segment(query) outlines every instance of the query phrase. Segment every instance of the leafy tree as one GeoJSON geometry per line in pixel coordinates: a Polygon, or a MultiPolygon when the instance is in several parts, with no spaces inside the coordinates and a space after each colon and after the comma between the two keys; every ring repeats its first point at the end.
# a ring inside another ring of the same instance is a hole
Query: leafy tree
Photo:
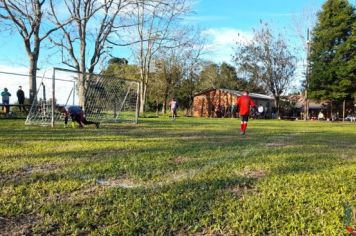
{"type": "Polygon", "coordinates": [[[356,21],[355,8],[346,0],[328,0],[323,6],[321,11],[318,15],[318,21],[316,26],[313,31],[313,38],[311,46],[310,65],[311,70],[308,82],[308,90],[311,97],[318,99],[329,99],[339,101],[346,99],[356,98],[356,38],[355,34],[356,26],[356,21]]]}
{"type": "Polygon", "coordinates": [[[129,80],[139,81],[139,69],[137,65],[132,65],[128,64],[128,60],[124,58],[118,58],[114,57],[110,59],[108,63],[108,67],[102,72],[104,75],[129,80]]]}
{"type": "Polygon", "coordinates": [[[219,87],[223,88],[232,89],[238,89],[238,79],[236,69],[235,67],[231,65],[224,62],[220,65],[219,78],[219,87]]]}
{"type": "Polygon", "coordinates": [[[169,95],[173,93],[174,93],[174,89],[182,78],[182,68],[180,58],[179,58],[174,55],[171,56],[171,57],[157,61],[156,62],[156,75],[162,83],[163,85],[163,97],[162,95],[163,101],[163,113],[166,113],[168,104],[169,95]]]}
{"type": "Polygon", "coordinates": [[[202,90],[212,88],[219,88],[219,82],[218,84],[219,74],[219,65],[218,65],[214,63],[206,62],[201,71],[200,76],[198,87],[202,90]]]}
{"type": "Polygon", "coordinates": [[[94,98],[90,98],[90,96],[86,96],[86,101],[89,101],[90,104],[101,103],[107,103],[113,107],[114,113],[115,118],[118,107],[118,102],[121,97],[126,93],[130,86],[128,83],[124,82],[124,80],[128,80],[139,81],[139,70],[138,66],[134,65],[129,65],[127,59],[123,58],[118,58],[114,57],[109,60],[109,64],[107,68],[102,72],[103,76],[100,81],[100,83],[94,79],[88,81],[88,91],[96,91],[96,93],[100,95],[94,98]],[[98,98],[106,99],[106,101],[99,101],[98,98]],[[92,99],[96,99],[98,101],[92,101],[92,99]]]}
{"type": "Polygon", "coordinates": [[[293,77],[296,66],[297,59],[290,50],[284,38],[280,34],[275,36],[268,26],[267,24],[263,24],[261,29],[254,32],[254,36],[252,41],[245,45],[241,45],[236,48],[234,59],[239,68],[239,72],[246,74],[249,78],[249,80],[259,83],[263,87],[264,87],[274,96],[277,113],[279,109],[280,96],[287,90],[293,77]]]}
{"type": "Polygon", "coordinates": [[[220,65],[213,63],[208,62],[204,65],[202,70],[200,74],[199,88],[202,90],[212,88],[220,88],[237,90],[241,90],[246,86],[247,82],[243,79],[242,79],[237,76],[237,72],[235,67],[225,62],[220,65]]]}

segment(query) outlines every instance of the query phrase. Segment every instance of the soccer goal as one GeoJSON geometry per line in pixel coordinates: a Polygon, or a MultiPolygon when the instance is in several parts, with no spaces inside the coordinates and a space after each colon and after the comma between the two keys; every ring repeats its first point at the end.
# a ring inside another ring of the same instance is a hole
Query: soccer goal
{"type": "Polygon", "coordinates": [[[37,92],[26,121],[28,125],[34,124],[46,126],[54,126],[56,122],[63,120],[63,116],[59,111],[58,106],[81,106],[85,113],[86,119],[106,123],[120,122],[131,123],[138,123],[138,102],[139,82],[127,80],[120,78],[97,74],[83,74],[75,71],[59,68],[54,68],[52,78],[47,78],[43,77],[39,84],[37,92]],[[78,78],[83,77],[85,81],[84,88],[84,92],[80,101],[79,92],[79,88],[78,78]]]}

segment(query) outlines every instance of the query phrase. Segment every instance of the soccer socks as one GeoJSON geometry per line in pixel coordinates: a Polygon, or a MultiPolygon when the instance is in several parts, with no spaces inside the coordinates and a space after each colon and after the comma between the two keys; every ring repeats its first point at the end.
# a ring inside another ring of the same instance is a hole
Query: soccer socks
{"type": "Polygon", "coordinates": [[[247,125],[247,122],[243,122],[242,124],[241,122],[241,128],[240,129],[242,134],[245,134],[247,127],[248,123],[247,125]]]}
{"type": "Polygon", "coordinates": [[[245,123],[244,122],[243,132],[246,132],[247,126],[249,124],[245,123]]]}
{"type": "Polygon", "coordinates": [[[247,128],[247,123],[241,123],[241,128],[240,129],[242,133],[245,133],[247,128]]]}

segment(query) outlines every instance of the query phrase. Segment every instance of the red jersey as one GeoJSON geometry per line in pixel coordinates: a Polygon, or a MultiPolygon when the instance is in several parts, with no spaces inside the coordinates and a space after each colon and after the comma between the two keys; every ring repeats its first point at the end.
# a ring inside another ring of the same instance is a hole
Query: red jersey
{"type": "Polygon", "coordinates": [[[244,96],[237,97],[236,101],[236,105],[239,106],[240,110],[240,115],[249,115],[250,110],[250,106],[251,107],[255,106],[255,104],[253,100],[248,95],[244,96]]]}

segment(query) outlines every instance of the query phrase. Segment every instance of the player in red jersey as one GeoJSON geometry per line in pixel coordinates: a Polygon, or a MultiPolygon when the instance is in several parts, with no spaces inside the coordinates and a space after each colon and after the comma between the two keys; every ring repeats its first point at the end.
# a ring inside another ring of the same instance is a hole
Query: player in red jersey
{"type": "Polygon", "coordinates": [[[241,96],[236,99],[236,107],[237,105],[240,109],[241,123],[241,134],[244,135],[245,135],[247,127],[248,120],[250,111],[250,107],[255,107],[255,103],[249,95],[249,93],[248,91],[244,91],[241,96]]]}

